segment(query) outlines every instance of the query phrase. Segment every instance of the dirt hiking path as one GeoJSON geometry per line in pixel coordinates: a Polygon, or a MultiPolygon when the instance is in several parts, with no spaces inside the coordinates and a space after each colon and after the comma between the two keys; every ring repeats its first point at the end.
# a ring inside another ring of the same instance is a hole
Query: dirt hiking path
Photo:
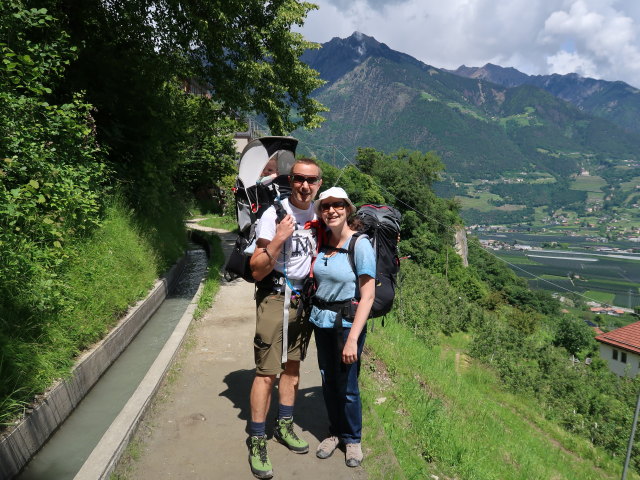
{"type": "MultiPolygon", "coordinates": [[[[223,282],[212,306],[200,320],[193,322],[178,362],[159,390],[153,405],[141,423],[135,440],[136,460],[127,459],[126,479],[251,479],[246,443],[249,415],[249,393],[254,374],[253,352],[252,348],[255,323],[255,307],[252,285],[241,280],[223,282]]],[[[304,455],[294,454],[271,438],[268,443],[269,455],[273,465],[275,479],[361,480],[367,478],[363,468],[347,468],[344,463],[344,452],[336,451],[330,459],[322,460],[315,457],[316,447],[326,435],[328,422],[322,398],[320,374],[317,365],[315,345],[312,340],[307,359],[301,364],[301,381],[294,417],[297,431],[310,443],[310,452],[304,455]]],[[[277,408],[277,390],[272,398],[271,410],[267,420],[267,431],[270,438],[277,408]]],[[[221,237],[226,256],[233,246],[235,236],[223,231],[215,231],[221,237]]]]}

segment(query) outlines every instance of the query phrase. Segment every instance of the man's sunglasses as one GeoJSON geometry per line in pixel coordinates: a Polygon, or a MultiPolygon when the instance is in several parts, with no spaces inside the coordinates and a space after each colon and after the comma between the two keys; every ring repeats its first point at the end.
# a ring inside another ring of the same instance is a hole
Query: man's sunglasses
{"type": "Polygon", "coordinates": [[[319,206],[323,212],[327,212],[332,206],[335,211],[340,211],[344,210],[347,204],[343,201],[339,201],[335,202],[327,203],[323,203],[319,206]]]}
{"type": "Polygon", "coordinates": [[[309,176],[298,174],[293,174],[291,175],[290,176],[290,180],[294,183],[302,184],[306,182],[310,185],[314,185],[320,182],[321,178],[318,176],[309,176]]]}

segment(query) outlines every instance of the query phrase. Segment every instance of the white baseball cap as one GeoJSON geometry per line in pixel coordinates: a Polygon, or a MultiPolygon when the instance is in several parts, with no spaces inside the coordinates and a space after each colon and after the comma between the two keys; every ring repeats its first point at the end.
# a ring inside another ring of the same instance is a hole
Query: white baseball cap
{"type": "Polygon", "coordinates": [[[328,198],[333,198],[345,200],[345,201],[349,206],[351,210],[351,213],[355,212],[356,208],[348,197],[347,193],[340,187],[332,187],[320,193],[318,199],[314,203],[315,212],[319,217],[321,214],[321,207],[322,201],[328,198]]]}

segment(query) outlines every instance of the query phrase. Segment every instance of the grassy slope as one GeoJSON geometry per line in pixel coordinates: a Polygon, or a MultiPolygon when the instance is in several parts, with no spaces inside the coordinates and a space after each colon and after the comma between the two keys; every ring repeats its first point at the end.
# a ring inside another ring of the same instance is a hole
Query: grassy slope
{"type": "Polygon", "coordinates": [[[225,262],[224,254],[222,250],[220,237],[214,234],[204,234],[211,246],[211,253],[209,259],[209,265],[207,274],[194,316],[196,320],[203,316],[207,309],[211,307],[214,298],[220,286],[220,271],[225,262]]]}
{"type": "Polygon", "coordinates": [[[83,348],[106,333],[133,302],[145,296],[157,277],[159,261],[147,239],[136,229],[130,216],[120,205],[110,208],[103,225],[90,240],[81,245],[79,254],[65,275],[68,284],[69,308],[63,314],[65,328],[74,334],[79,348],[83,348]]]}
{"type": "Polygon", "coordinates": [[[5,395],[0,398],[0,425],[10,423],[22,410],[23,406],[49,386],[54,379],[66,376],[79,352],[104,336],[129,306],[146,295],[162,269],[176,259],[176,253],[182,250],[187,241],[183,231],[167,234],[169,226],[154,224],[153,234],[145,234],[138,227],[130,211],[115,199],[108,208],[102,226],[89,238],[77,245],[68,268],[63,272],[63,282],[65,286],[65,300],[63,308],[51,316],[42,326],[42,332],[36,342],[26,342],[19,337],[10,339],[7,348],[13,363],[10,372],[16,378],[5,395]],[[163,237],[165,254],[172,252],[172,258],[158,254],[158,248],[153,245],[162,242],[158,239],[163,237]]]}
{"type": "Polygon", "coordinates": [[[598,193],[602,192],[601,188],[607,185],[606,180],[599,176],[578,176],[573,183],[570,188],[573,190],[577,190],[598,193]]]}
{"type": "Polygon", "coordinates": [[[217,228],[226,230],[230,231],[234,231],[238,228],[236,219],[234,217],[215,215],[210,214],[206,215],[203,215],[204,219],[198,222],[198,224],[207,227],[217,228]]]}
{"type": "MultiPolygon", "coordinates": [[[[428,478],[432,474],[445,478],[490,480],[595,479],[620,478],[622,459],[613,459],[584,440],[569,434],[544,419],[535,401],[504,391],[499,382],[491,372],[464,354],[467,340],[463,334],[445,338],[440,346],[428,350],[407,328],[389,320],[384,328],[378,328],[366,338],[369,352],[364,363],[362,381],[364,394],[365,446],[370,451],[366,460],[366,469],[372,479],[399,479],[428,478]]],[[[634,473],[627,478],[638,478],[634,473]]]]}

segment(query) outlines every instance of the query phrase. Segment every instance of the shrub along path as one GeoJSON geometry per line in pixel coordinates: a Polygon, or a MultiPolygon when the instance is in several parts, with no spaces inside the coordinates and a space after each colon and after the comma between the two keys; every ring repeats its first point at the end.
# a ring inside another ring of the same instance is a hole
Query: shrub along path
{"type": "MultiPolygon", "coordinates": [[[[201,319],[193,323],[178,361],[159,390],[153,405],[143,420],[125,458],[117,470],[120,478],[187,479],[232,479],[253,478],[247,461],[246,434],[249,415],[249,393],[254,373],[252,346],[255,321],[255,308],[252,285],[240,280],[223,282],[212,306],[201,319]]],[[[310,453],[303,455],[293,454],[272,439],[268,444],[275,479],[296,479],[307,478],[341,480],[364,479],[366,474],[363,468],[352,469],[345,466],[343,452],[337,452],[326,461],[315,458],[315,449],[326,433],[327,419],[322,397],[320,377],[317,366],[315,346],[312,341],[307,359],[301,366],[301,382],[294,419],[298,430],[310,444],[310,453]]],[[[235,235],[218,231],[226,254],[233,245],[235,235]]],[[[268,431],[272,428],[277,406],[277,391],[267,421],[268,431]]]]}

